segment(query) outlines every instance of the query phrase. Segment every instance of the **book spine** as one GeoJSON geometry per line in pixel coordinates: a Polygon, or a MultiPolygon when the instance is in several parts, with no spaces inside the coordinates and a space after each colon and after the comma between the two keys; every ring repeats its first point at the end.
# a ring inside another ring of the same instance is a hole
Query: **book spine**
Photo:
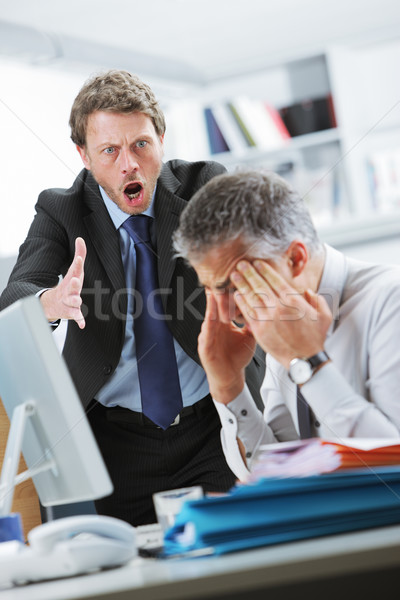
{"type": "Polygon", "coordinates": [[[216,154],[226,152],[231,150],[227,143],[216,120],[211,108],[207,106],[204,110],[205,119],[211,152],[211,154],[216,154]]]}
{"type": "Polygon", "coordinates": [[[213,114],[224,137],[232,153],[239,155],[244,153],[248,147],[248,145],[238,124],[227,104],[228,103],[215,103],[212,107],[213,114]]]}
{"type": "Polygon", "coordinates": [[[281,117],[277,109],[270,105],[266,103],[265,108],[270,117],[273,122],[280,137],[284,141],[289,140],[291,137],[288,130],[281,117]]]}
{"type": "Polygon", "coordinates": [[[237,122],[240,129],[246,142],[248,147],[254,147],[256,146],[255,142],[248,129],[242,117],[233,102],[229,102],[228,105],[229,108],[237,122]]]}

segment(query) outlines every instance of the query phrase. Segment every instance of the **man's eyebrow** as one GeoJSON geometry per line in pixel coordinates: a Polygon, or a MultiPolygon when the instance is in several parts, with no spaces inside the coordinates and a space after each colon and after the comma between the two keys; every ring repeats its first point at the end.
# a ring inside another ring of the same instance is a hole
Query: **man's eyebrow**
{"type": "Polygon", "coordinates": [[[214,287],[218,290],[222,290],[225,289],[231,285],[231,282],[229,276],[225,281],[218,283],[216,283],[214,287]]]}
{"type": "Polygon", "coordinates": [[[228,278],[224,281],[211,286],[212,287],[209,286],[198,278],[197,279],[198,285],[203,288],[207,288],[219,290],[224,290],[230,286],[231,284],[230,279],[228,278]]]}

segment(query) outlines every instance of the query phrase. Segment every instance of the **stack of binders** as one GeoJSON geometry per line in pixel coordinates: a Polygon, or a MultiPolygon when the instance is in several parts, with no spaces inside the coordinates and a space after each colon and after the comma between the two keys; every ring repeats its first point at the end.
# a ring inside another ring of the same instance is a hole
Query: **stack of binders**
{"type": "Polygon", "coordinates": [[[246,549],[400,523],[400,465],[378,466],[366,465],[361,468],[340,468],[334,472],[294,477],[266,477],[235,486],[226,496],[209,497],[188,502],[184,505],[173,526],[164,534],[164,554],[168,556],[208,549],[209,553],[220,554],[246,549]]]}

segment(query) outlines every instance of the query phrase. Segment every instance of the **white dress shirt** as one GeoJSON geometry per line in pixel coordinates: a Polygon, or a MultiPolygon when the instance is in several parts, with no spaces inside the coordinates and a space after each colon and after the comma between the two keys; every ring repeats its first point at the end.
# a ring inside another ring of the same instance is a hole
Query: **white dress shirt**
{"type": "MultiPolygon", "coordinates": [[[[326,245],[326,258],[318,293],[325,296],[332,311],[333,319],[324,348],[333,361],[324,365],[300,390],[313,412],[313,435],[325,438],[369,437],[378,438],[400,438],[400,268],[392,265],[373,265],[350,259],[326,245]]],[[[244,444],[248,469],[260,444],[299,439],[297,414],[296,387],[289,377],[287,370],[272,357],[267,356],[266,374],[261,391],[265,406],[264,415],[256,408],[246,386],[241,394],[226,406],[215,401],[222,422],[221,439],[227,462],[239,479],[244,479],[248,472],[239,452],[237,437],[244,444]]]]}

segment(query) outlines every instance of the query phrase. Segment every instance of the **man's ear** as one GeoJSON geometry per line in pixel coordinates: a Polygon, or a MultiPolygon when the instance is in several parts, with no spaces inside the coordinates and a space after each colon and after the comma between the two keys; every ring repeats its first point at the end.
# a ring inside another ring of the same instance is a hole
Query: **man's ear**
{"type": "Polygon", "coordinates": [[[162,150],[162,156],[164,156],[165,148],[164,142],[165,138],[165,134],[163,134],[159,137],[162,150]]]}
{"type": "Polygon", "coordinates": [[[77,150],[80,155],[84,165],[87,170],[90,170],[90,162],[87,154],[85,148],[78,145],[76,145],[77,150]]]}
{"type": "Polygon", "coordinates": [[[308,262],[308,253],[307,248],[302,241],[293,241],[290,245],[286,252],[287,257],[289,265],[289,267],[291,270],[293,278],[297,277],[302,273],[308,262]]]}

